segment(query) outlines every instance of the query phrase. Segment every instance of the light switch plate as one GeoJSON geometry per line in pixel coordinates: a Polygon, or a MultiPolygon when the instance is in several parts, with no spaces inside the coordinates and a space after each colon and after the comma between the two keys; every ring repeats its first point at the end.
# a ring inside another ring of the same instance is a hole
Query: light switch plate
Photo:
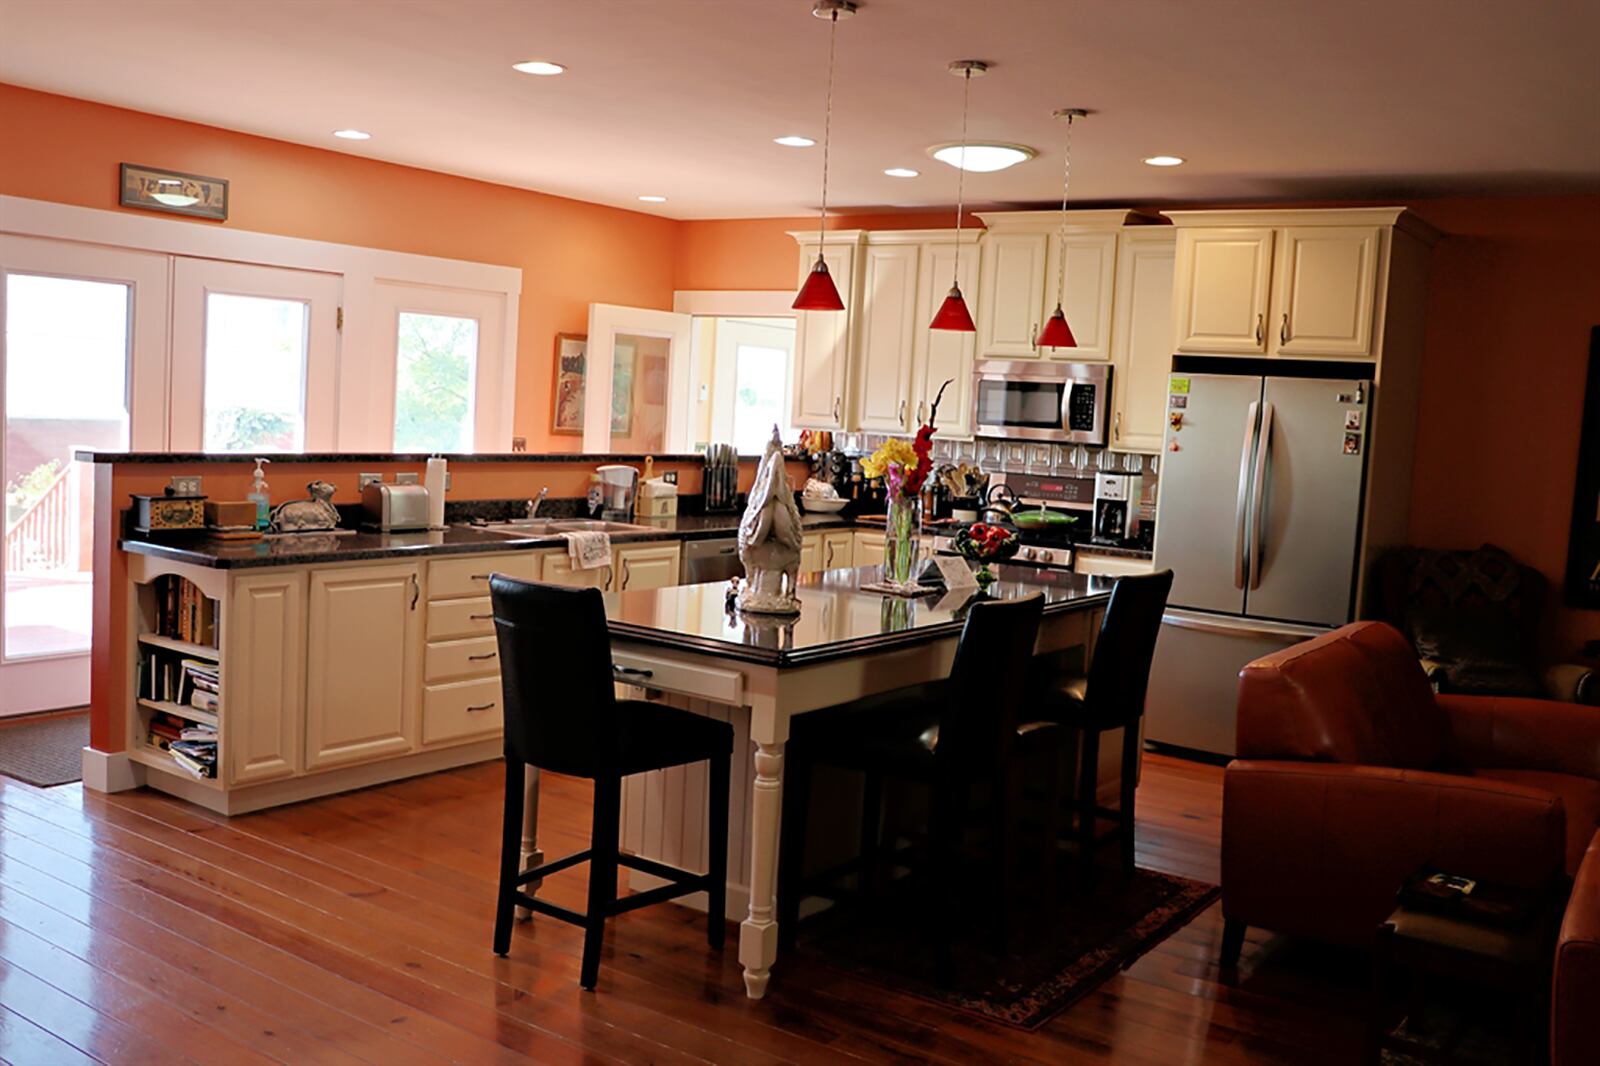
{"type": "Polygon", "coordinates": [[[665,471],[662,476],[666,483],[675,485],[678,484],[678,471],[665,471]]]}
{"type": "Polygon", "coordinates": [[[197,496],[202,495],[202,478],[197,475],[182,475],[170,477],[170,487],[174,496],[197,496]]]}

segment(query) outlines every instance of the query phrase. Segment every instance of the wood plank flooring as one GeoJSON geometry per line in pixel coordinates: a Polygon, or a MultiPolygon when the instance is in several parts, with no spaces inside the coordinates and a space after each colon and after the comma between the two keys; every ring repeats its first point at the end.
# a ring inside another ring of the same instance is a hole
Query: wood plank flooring
{"type": "MultiPolygon", "coordinates": [[[[1355,1061],[1359,1046],[1365,964],[1356,957],[1252,934],[1238,975],[1221,975],[1214,964],[1222,924],[1216,906],[1036,1033],[1020,1032],[887,991],[803,957],[781,957],[764,1002],[744,998],[733,929],[721,955],[705,948],[701,916],[664,904],[613,921],[597,994],[577,988],[581,931],[543,918],[518,926],[509,959],[492,956],[490,940],[502,766],[491,763],[230,820],[144,790],[107,797],[72,785],[43,790],[0,777],[0,1060],[9,1063],[425,1064],[442,1063],[1130,1063],[1338,1063],[1355,1061]]],[[[1216,882],[1222,771],[1214,767],[1150,755],[1138,800],[1140,865],[1216,882]]],[[[540,837],[548,855],[584,846],[589,815],[588,783],[546,774],[540,837]]],[[[582,868],[546,882],[548,898],[572,908],[584,905],[582,868]]]]}

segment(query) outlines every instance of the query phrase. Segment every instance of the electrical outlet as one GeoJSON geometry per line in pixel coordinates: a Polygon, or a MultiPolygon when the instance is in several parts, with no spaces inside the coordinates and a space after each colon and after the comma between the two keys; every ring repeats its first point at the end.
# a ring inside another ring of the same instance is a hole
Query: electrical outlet
{"type": "Polygon", "coordinates": [[[396,484],[405,485],[415,485],[420,483],[420,474],[413,472],[403,472],[396,475],[396,484]]]}
{"type": "Polygon", "coordinates": [[[170,486],[171,494],[175,496],[202,496],[202,477],[194,475],[174,476],[170,478],[170,486]]]}
{"type": "Polygon", "coordinates": [[[383,475],[379,473],[366,472],[358,474],[358,492],[362,492],[368,483],[382,483],[383,479],[383,475]]]}
{"type": "Polygon", "coordinates": [[[678,484],[678,471],[666,471],[662,475],[665,482],[674,485],[678,484]]]}

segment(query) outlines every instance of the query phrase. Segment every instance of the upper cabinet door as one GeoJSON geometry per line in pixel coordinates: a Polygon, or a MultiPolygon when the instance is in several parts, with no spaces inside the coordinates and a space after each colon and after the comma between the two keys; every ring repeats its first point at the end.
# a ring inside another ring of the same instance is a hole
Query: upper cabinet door
{"type": "Polygon", "coordinates": [[[1059,298],[1077,345],[1071,348],[1044,348],[1042,353],[1054,359],[1071,362],[1105,361],[1111,358],[1111,331],[1118,233],[1112,232],[1068,233],[1063,244],[1059,236],[1051,236],[1042,314],[1047,317],[1052,314],[1059,298]],[[1061,273],[1063,292],[1059,296],[1055,287],[1063,257],[1065,270],[1061,273]]]}
{"type": "Polygon", "coordinates": [[[858,343],[855,426],[858,430],[900,434],[911,431],[914,402],[911,398],[919,249],[915,244],[867,246],[862,253],[863,284],[858,343]]]}
{"type": "Polygon", "coordinates": [[[1119,240],[1116,306],[1113,336],[1112,421],[1109,446],[1112,450],[1152,453],[1161,451],[1167,414],[1168,378],[1172,352],[1172,301],[1175,248],[1175,235],[1170,227],[1147,227],[1122,233],[1119,240]]]}
{"type": "Polygon", "coordinates": [[[1369,358],[1373,350],[1373,324],[1378,262],[1382,232],[1379,226],[1288,227],[1279,232],[1277,277],[1274,284],[1276,303],[1270,338],[1274,354],[1299,357],[1319,356],[1369,358]]]}
{"type": "MultiPolygon", "coordinates": [[[[942,385],[949,380],[940,404],[936,429],[941,437],[971,437],[975,336],[968,333],[926,329],[926,323],[930,322],[946,295],[951,278],[957,276],[956,243],[951,241],[925,243],[921,248],[921,263],[918,284],[918,304],[914,320],[915,355],[914,426],[927,420],[942,385]]],[[[959,258],[959,283],[964,293],[977,292],[978,249],[975,244],[963,244],[959,258]]]]}
{"type": "MultiPolygon", "coordinates": [[[[844,429],[847,373],[850,361],[851,317],[854,301],[853,285],[856,243],[826,244],[823,255],[845,307],[843,311],[796,312],[797,325],[792,402],[792,423],[795,428],[838,430],[844,429]]],[[[801,245],[799,278],[802,282],[815,262],[818,250],[817,243],[801,245]]]]}
{"type": "Polygon", "coordinates": [[[1268,301],[1271,278],[1274,230],[1264,227],[1183,227],[1178,231],[1175,276],[1178,352],[1262,354],[1268,350],[1268,301]]]}
{"type": "Polygon", "coordinates": [[[1033,358],[1040,354],[1034,343],[1040,329],[1047,275],[1049,235],[1045,233],[1005,233],[991,232],[984,235],[978,306],[979,351],[985,356],[1008,358],[1033,358]]]}

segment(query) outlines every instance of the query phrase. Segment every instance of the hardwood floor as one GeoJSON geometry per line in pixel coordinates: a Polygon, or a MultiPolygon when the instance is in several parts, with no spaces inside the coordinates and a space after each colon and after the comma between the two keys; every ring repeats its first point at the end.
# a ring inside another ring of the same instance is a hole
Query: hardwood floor
{"type": "MultiPolygon", "coordinates": [[[[1332,1063],[1356,1060],[1365,968],[1358,958],[1252,935],[1236,977],[1221,976],[1214,963],[1222,927],[1216,906],[1036,1033],[1016,1031],[874,987],[801,956],[780,958],[767,999],[753,1003],[743,995],[734,934],[720,956],[706,949],[701,917],[671,905],[644,908],[611,923],[597,994],[578,990],[581,931],[550,919],[519,924],[508,959],[490,953],[502,765],[491,763],[229,820],[147,791],[102,796],[75,785],[43,790],[0,777],[0,1059],[8,1063],[510,1063],[909,1063],[1332,1063]]],[[[1138,799],[1140,865],[1217,881],[1221,770],[1151,755],[1138,799]]],[[[548,854],[562,854],[585,843],[589,798],[585,782],[545,775],[540,838],[548,854]]],[[[583,906],[582,869],[552,877],[543,890],[558,904],[583,906]]]]}

